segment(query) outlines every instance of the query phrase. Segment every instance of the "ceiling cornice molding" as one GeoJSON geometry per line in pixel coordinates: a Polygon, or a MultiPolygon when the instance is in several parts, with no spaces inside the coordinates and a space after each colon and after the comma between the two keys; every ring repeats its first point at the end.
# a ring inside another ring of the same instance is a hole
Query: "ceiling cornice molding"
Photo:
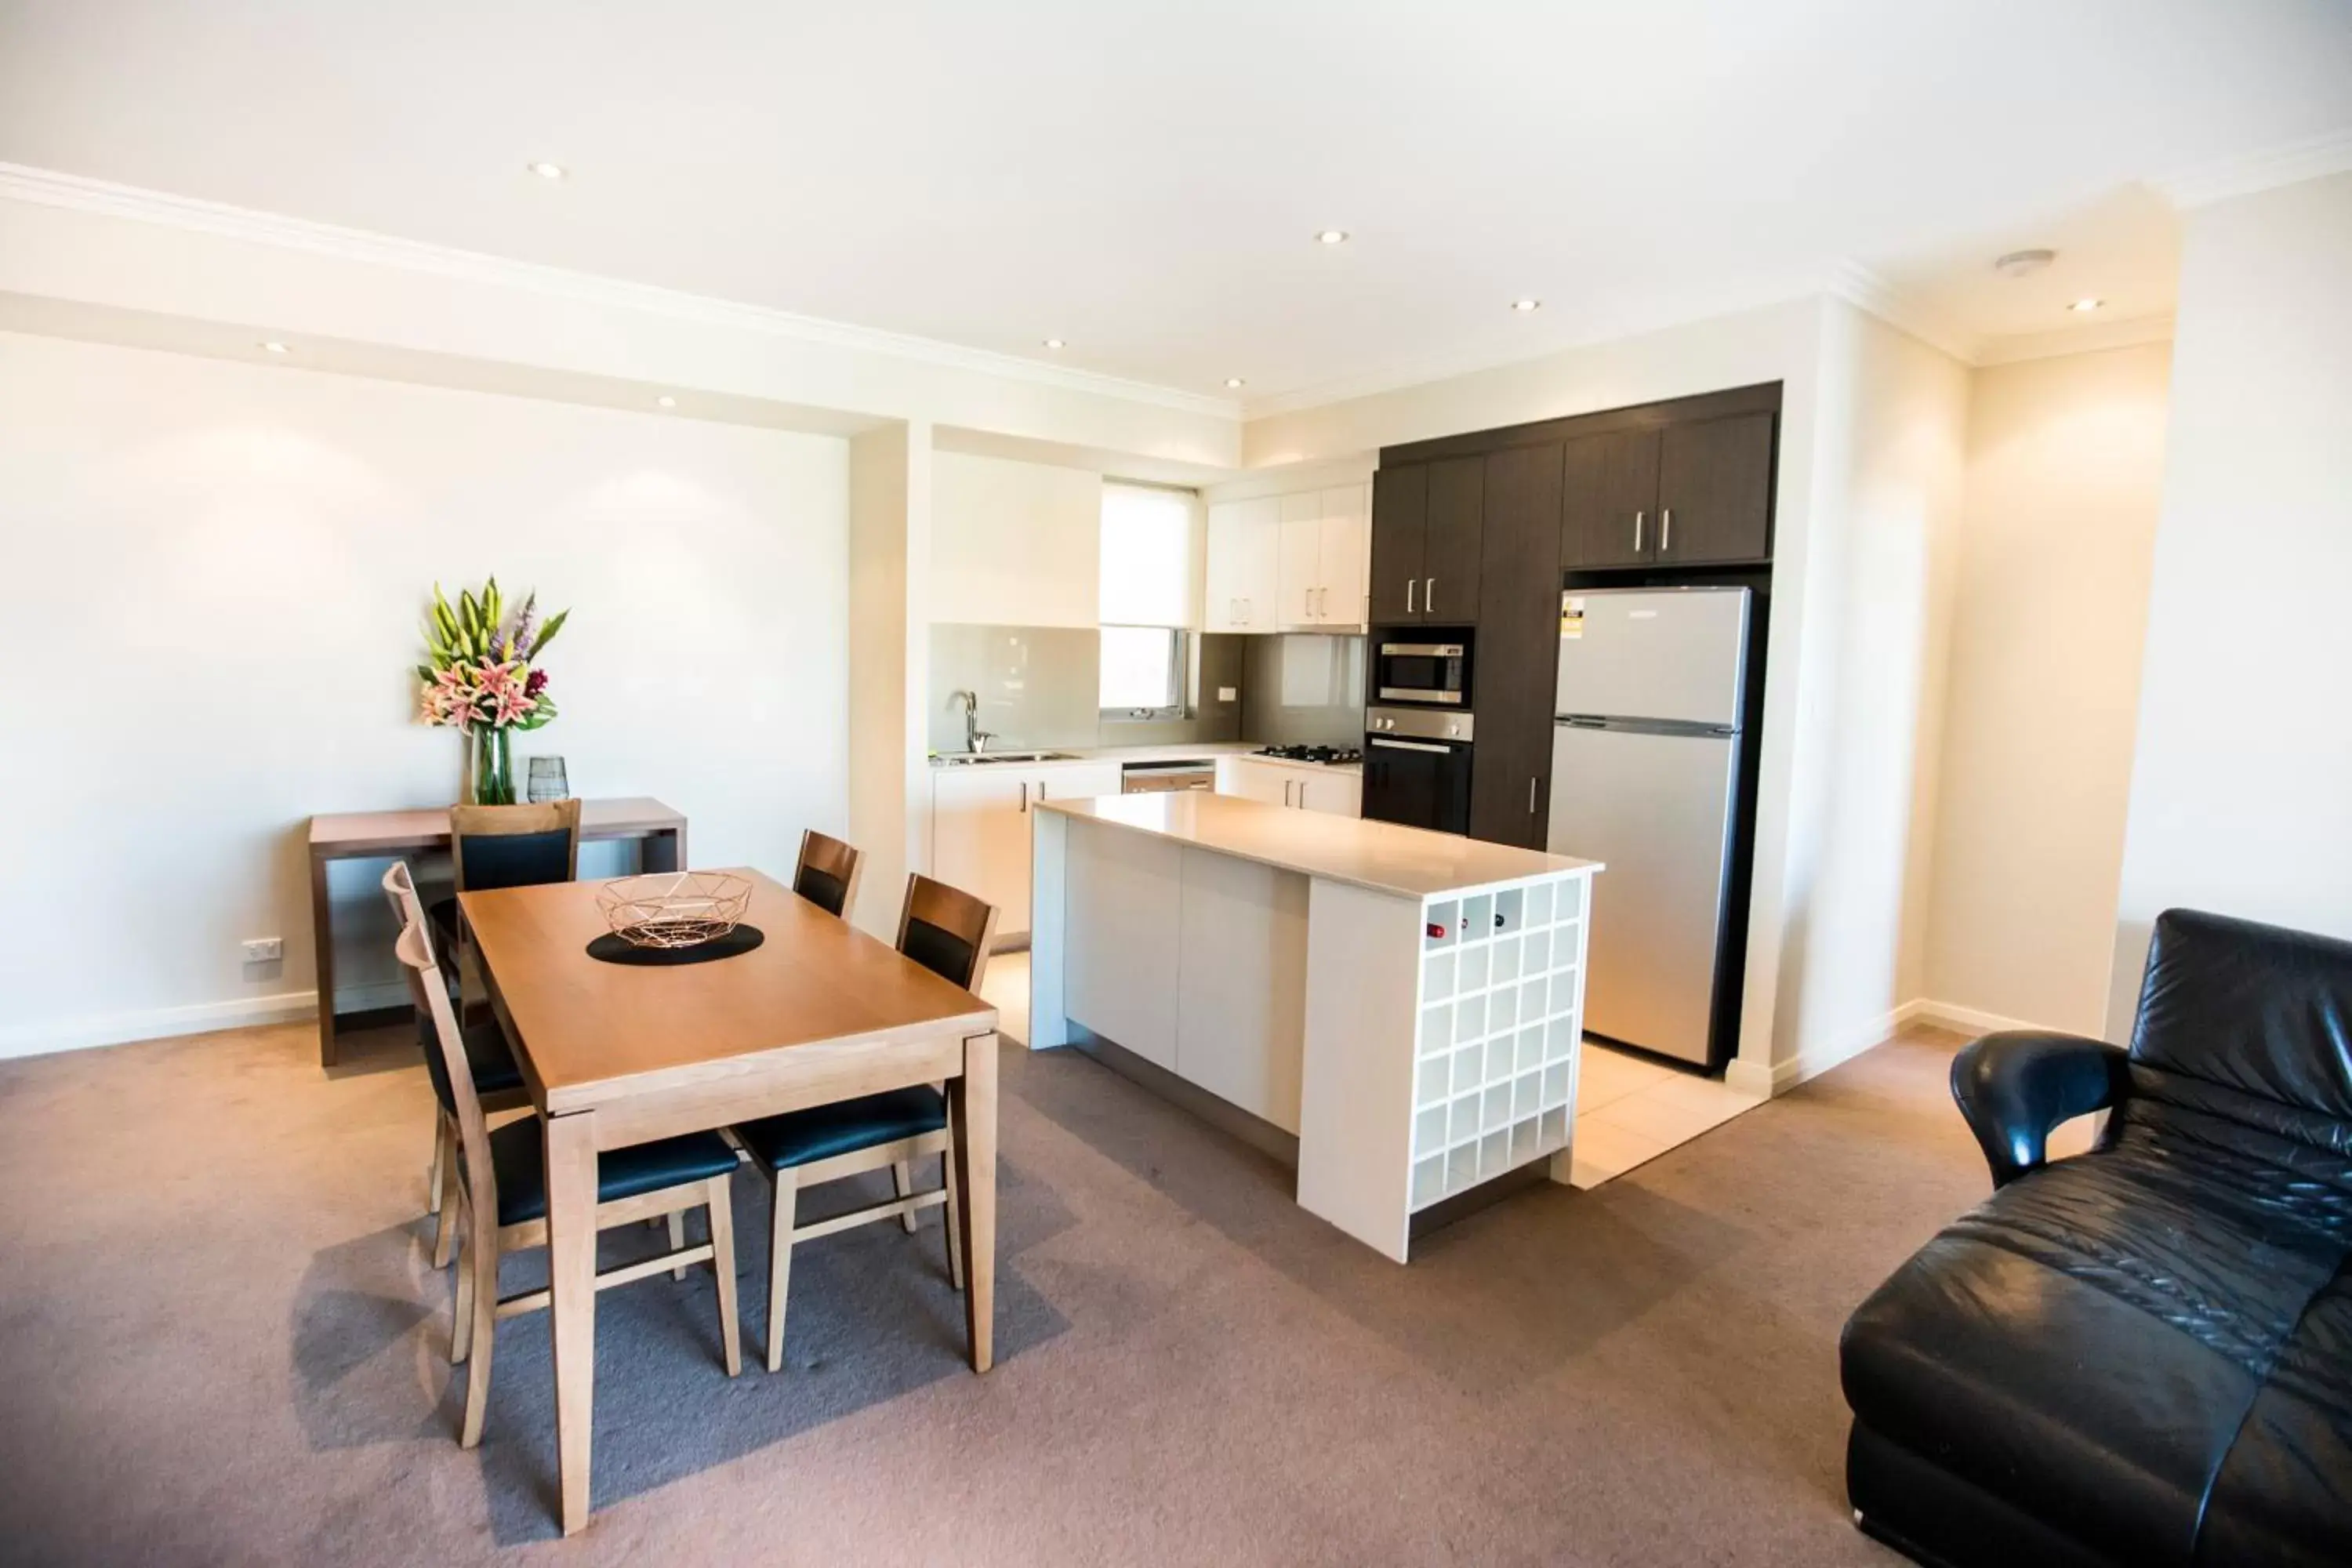
{"type": "Polygon", "coordinates": [[[2167,342],[2174,336],[2175,318],[2170,312],[2042,331],[1989,337],[1982,343],[1976,364],[1985,367],[2167,342]]]}
{"type": "Polygon", "coordinates": [[[2179,209],[2186,211],[2230,198],[2352,170],[2352,127],[2347,127],[2237,157],[2209,162],[2147,183],[2179,209]]]}
{"type": "Polygon", "coordinates": [[[1979,364],[1982,340],[1953,323],[1892,284],[1868,267],[1847,258],[1832,264],[1827,292],[1882,320],[1966,365],[1979,364]]]}
{"type": "Polygon", "coordinates": [[[793,342],[881,354],[914,363],[1239,421],[1243,407],[1236,400],[1025,359],[1020,356],[825,320],[723,299],[301,219],[18,164],[0,163],[0,198],[126,219],[354,262],[507,288],[581,302],[632,310],[677,321],[729,328],[793,342]]]}
{"type": "Polygon", "coordinates": [[[1571,328],[1538,342],[1508,348],[1493,347],[1428,356],[1250,400],[1244,407],[1246,420],[1255,420],[1317,409],[1443,382],[1467,375],[1530,364],[1559,354],[1792,303],[1820,292],[1804,281],[1785,279],[1727,291],[1679,307],[1631,310],[1571,328]]]}

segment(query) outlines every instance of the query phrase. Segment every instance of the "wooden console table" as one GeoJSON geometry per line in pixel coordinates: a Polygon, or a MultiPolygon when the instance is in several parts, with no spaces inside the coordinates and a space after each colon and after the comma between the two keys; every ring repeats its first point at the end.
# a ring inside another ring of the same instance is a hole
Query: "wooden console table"
{"type": "MultiPolygon", "coordinates": [[[[328,866],[336,859],[390,858],[450,847],[451,833],[446,808],[318,816],[310,818],[309,840],[310,900],[316,964],[320,1058],[322,1067],[332,1067],[338,1059],[331,908],[328,887],[328,866]]],[[[580,834],[583,840],[634,839],[640,842],[640,868],[648,872],[684,869],[687,864],[685,816],[649,796],[583,800],[580,834]]]]}

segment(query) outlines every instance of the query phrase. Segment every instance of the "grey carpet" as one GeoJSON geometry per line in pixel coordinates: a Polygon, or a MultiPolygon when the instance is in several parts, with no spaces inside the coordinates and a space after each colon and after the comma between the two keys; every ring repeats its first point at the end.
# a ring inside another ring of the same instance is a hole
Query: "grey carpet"
{"type": "MultiPolygon", "coordinates": [[[[322,1076],[307,1030],[285,1026],[0,1063],[0,1559],[12,1563],[637,1563],[1846,1564],[1895,1561],[1851,1530],[1843,1498],[1835,1334],[1853,1302],[1987,1182],[1943,1088],[1949,1038],[1899,1040],[1593,1193],[1535,1190],[1426,1239],[1400,1269],[1297,1209],[1282,1169],[1071,1053],[1004,1052],[998,1367],[983,1379],[965,1372],[936,1210],[915,1237],[878,1225],[814,1243],[795,1259],[787,1372],[770,1377],[755,1360],[764,1311],[766,1185],[746,1172],[736,1182],[746,1373],[731,1384],[720,1371],[709,1275],[631,1284],[600,1299],[593,1521],[580,1539],[556,1538],[547,1319],[501,1323],[487,1442],[469,1455],[453,1441],[459,1394],[445,1363],[449,1286],[423,1258],[418,1221],[430,1098],[411,1045],[387,1031],[356,1065],[322,1076]]],[[[654,1238],[610,1237],[608,1257],[654,1238]]]]}

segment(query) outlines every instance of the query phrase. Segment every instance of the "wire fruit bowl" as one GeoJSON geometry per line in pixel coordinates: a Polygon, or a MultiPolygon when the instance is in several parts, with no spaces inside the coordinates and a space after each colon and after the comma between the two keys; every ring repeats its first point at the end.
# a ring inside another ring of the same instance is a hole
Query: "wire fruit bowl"
{"type": "Polygon", "coordinates": [[[740,922],[747,910],[752,889],[747,878],[725,872],[677,872],[634,876],[609,882],[597,892],[597,905],[611,931],[636,946],[676,950],[697,946],[728,936],[740,922]]]}

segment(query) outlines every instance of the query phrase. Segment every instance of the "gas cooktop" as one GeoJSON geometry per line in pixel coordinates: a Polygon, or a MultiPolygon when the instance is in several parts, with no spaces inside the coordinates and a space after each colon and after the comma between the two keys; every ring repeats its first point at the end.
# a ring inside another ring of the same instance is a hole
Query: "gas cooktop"
{"type": "Polygon", "coordinates": [[[1339,765],[1360,763],[1362,759],[1360,750],[1354,748],[1340,748],[1325,745],[1272,745],[1260,748],[1255,754],[1272,757],[1288,761],[1339,765]]]}

